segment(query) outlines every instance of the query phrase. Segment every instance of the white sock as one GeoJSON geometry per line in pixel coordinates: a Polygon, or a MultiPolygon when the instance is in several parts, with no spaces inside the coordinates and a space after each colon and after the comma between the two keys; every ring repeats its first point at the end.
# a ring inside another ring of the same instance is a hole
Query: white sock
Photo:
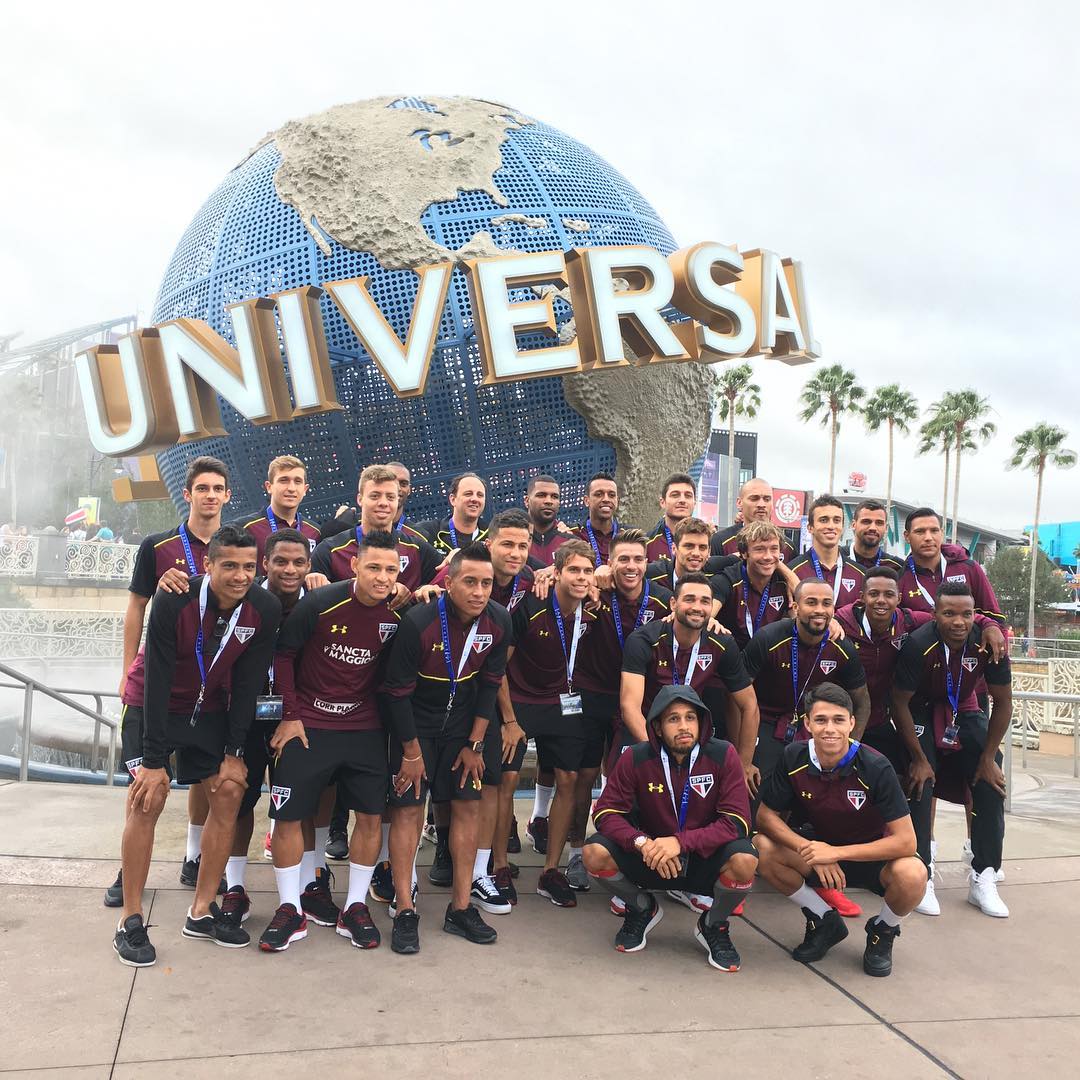
{"type": "Polygon", "coordinates": [[[272,837],[274,832],[275,826],[275,819],[269,819],[269,833],[272,837]]]}
{"type": "Polygon", "coordinates": [[[297,864],[291,867],[279,868],[275,866],[274,871],[281,905],[292,904],[299,913],[301,909],[300,899],[301,885],[301,865],[297,864]]]}
{"type": "Polygon", "coordinates": [[[895,927],[900,925],[902,916],[897,915],[883,900],[881,909],[877,917],[879,921],[887,925],[895,927]]]}
{"type": "Polygon", "coordinates": [[[607,778],[605,774],[600,774],[600,790],[602,794],[606,786],[606,782],[607,778]]]}
{"type": "Polygon", "coordinates": [[[375,870],[375,865],[363,866],[349,861],[349,875],[347,899],[342,909],[344,913],[355,903],[366,903],[370,884],[375,870]]]}
{"type": "Polygon", "coordinates": [[[227,884],[230,889],[238,885],[242,887],[245,885],[245,875],[247,863],[247,856],[229,856],[226,866],[226,874],[227,884]]]}
{"type": "Polygon", "coordinates": [[[569,858],[573,858],[576,856],[582,856],[582,847],[575,847],[571,846],[569,849],[569,858]]]}
{"type": "Polygon", "coordinates": [[[187,827],[186,856],[186,861],[193,861],[199,857],[201,850],[201,838],[203,826],[189,823],[187,827]]]}
{"type": "Polygon", "coordinates": [[[936,856],[938,844],[936,840],[930,840],[930,849],[931,863],[936,862],[936,856]]]}
{"type": "Polygon", "coordinates": [[[302,887],[315,880],[315,873],[314,850],[304,850],[300,864],[300,878],[302,887]]]}
{"type": "Polygon", "coordinates": [[[326,862],[325,849],[329,839],[330,830],[329,826],[325,827],[315,827],[314,832],[314,841],[313,864],[316,870],[320,868],[326,869],[326,862]]]}
{"type": "Polygon", "coordinates": [[[389,823],[383,821],[381,828],[382,841],[380,850],[377,861],[380,863],[389,861],[389,836],[391,827],[389,823]]]}
{"type": "Polygon", "coordinates": [[[532,814],[532,818],[547,818],[554,793],[554,786],[547,786],[536,784],[534,796],[534,805],[532,814]]]}
{"type": "Polygon", "coordinates": [[[787,898],[800,907],[808,909],[816,915],[823,916],[831,910],[830,905],[825,901],[810,887],[805,883],[787,898]]]}
{"type": "Polygon", "coordinates": [[[474,862],[473,875],[473,881],[488,875],[488,861],[491,855],[491,848],[487,849],[478,849],[474,862]]]}

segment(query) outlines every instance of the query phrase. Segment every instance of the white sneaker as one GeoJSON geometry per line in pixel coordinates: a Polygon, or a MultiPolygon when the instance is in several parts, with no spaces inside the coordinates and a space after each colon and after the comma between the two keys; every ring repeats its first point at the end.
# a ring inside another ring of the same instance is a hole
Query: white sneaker
{"type": "Polygon", "coordinates": [[[1009,917],[1009,910],[998,894],[995,868],[987,867],[980,873],[971,872],[968,899],[969,903],[980,908],[983,913],[993,917],[1004,918],[1009,917]]]}
{"type": "Polygon", "coordinates": [[[495,885],[492,877],[486,875],[473,881],[470,894],[470,898],[477,907],[491,914],[510,914],[512,910],[512,905],[504,899],[495,885]]]}
{"type": "MultiPolygon", "coordinates": [[[[970,839],[965,839],[962,850],[962,860],[970,867],[973,862],[973,852],[970,839]]],[[[997,882],[1004,881],[1006,875],[1003,868],[1000,868],[995,871],[997,882]]]]}
{"type": "Polygon", "coordinates": [[[941,912],[940,905],[936,895],[933,877],[934,868],[931,864],[925,892],[922,899],[914,910],[921,914],[929,916],[939,916],[941,912]]]}
{"type": "Polygon", "coordinates": [[[437,844],[437,833],[435,825],[431,823],[425,822],[422,829],[421,842],[427,842],[433,845],[437,844]]]}
{"type": "Polygon", "coordinates": [[[699,914],[710,910],[713,903],[713,897],[680,890],[667,890],[667,895],[691,910],[699,914]]]}
{"type": "Polygon", "coordinates": [[[626,909],[626,903],[620,896],[611,896],[609,905],[612,914],[618,917],[625,917],[626,909]]]}

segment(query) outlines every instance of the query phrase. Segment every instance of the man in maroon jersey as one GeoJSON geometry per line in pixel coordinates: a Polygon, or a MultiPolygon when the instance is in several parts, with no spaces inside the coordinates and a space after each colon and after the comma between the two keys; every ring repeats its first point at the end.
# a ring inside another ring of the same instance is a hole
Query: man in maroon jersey
{"type": "Polygon", "coordinates": [[[142,725],[140,757],[124,761],[134,780],[129,787],[122,850],[123,914],[113,940],[120,961],[131,966],[150,966],[157,959],[142,919],[142,896],[154,845],[155,828],[170,789],[169,755],[176,752],[176,776],[180,783],[203,785],[210,809],[202,839],[202,855],[195,895],[182,931],[185,936],[210,940],[227,947],[242,947],[250,941],[245,931],[224,918],[214,899],[231,848],[236,819],[246,781],[243,753],[258,694],[268,669],[281,612],[277,598],[255,585],[255,538],[233,526],[223,526],[209,541],[205,576],[191,577],[188,592],[158,594],[152,609],[145,651],[138,653],[128,673],[124,692],[125,720],[142,725]]]}
{"type": "Polygon", "coordinates": [[[893,566],[899,574],[903,569],[903,559],[886,553],[887,524],[885,506],[876,500],[866,499],[857,504],[853,511],[852,522],[853,539],[847,551],[848,560],[859,565],[864,571],[884,565],[893,566]]]}
{"type": "Polygon", "coordinates": [[[299,506],[309,489],[305,463],[295,456],[284,455],[273,458],[268,467],[268,478],[264,486],[270,501],[263,512],[236,523],[251,532],[257,539],[259,558],[261,563],[268,537],[281,528],[295,529],[303,535],[313,551],[322,536],[317,526],[303,518],[299,506]]]}
{"type": "Polygon", "coordinates": [[[915,855],[915,835],[906,799],[893,769],[885,758],[851,738],[856,723],[851,697],[835,683],[821,683],[808,690],[802,702],[804,723],[811,739],[788,743],[774,771],[763,780],[755,840],[761,875],[802,910],[806,920],[805,940],[792,951],[793,959],[805,963],[820,961],[830,948],[848,936],[842,920],[820,895],[821,887],[832,890],[861,886],[884,897],[881,911],[867,922],[863,967],[868,976],[885,977],[892,972],[892,943],[900,934],[900,921],[911,912],[925,890],[926,867],[915,855]],[[794,830],[780,816],[793,811],[807,819],[816,839],[809,840],[794,830]]]}
{"type": "Polygon", "coordinates": [[[800,580],[816,579],[825,582],[832,588],[834,609],[853,603],[859,598],[864,572],[858,564],[844,558],[839,546],[844,529],[844,509],[839,500],[830,495],[821,495],[810,505],[807,519],[812,545],[808,551],[790,560],[790,568],[800,580]]]}
{"type": "Polygon", "coordinates": [[[679,522],[693,515],[696,503],[696,492],[693,480],[687,473],[673,475],[667,478],[662,487],[659,503],[663,515],[657,524],[650,539],[647,552],[650,562],[659,559],[674,559],[674,531],[679,522]]]}
{"type": "Polygon", "coordinates": [[[444,556],[474,540],[482,540],[488,533],[480,522],[486,503],[486,484],[475,472],[465,472],[453,478],[449,491],[450,515],[446,518],[419,523],[414,527],[444,556]]]}
{"type": "MultiPolygon", "coordinates": [[[[646,570],[647,576],[652,583],[673,591],[679,579],[686,573],[704,573],[710,580],[710,584],[736,560],[730,556],[710,556],[709,550],[712,528],[703,520],[690,516],[680,521],[673,531],[674,558],[663,557],[649,563],[646,570]]],[[[715,599],[719,600],[720,580],[713,587],[715,599]]]]}
{"type": "Polygon", "coordinates": [[[764,627],[787,617],[790,599],[797,581],[786,563],[782,562],[783,538],[779,529],[767,521],[753,520],[737,534],[738,564],[725,569],[711,580],[714,595],[721,604],[716,618],[733,636],[740,649],[745,649],[753,635],[764,627]]]}
{"type": "MultiPolygon", "coordinates": [[[[738,536],[743,527],[753,523],[772,524],[773,487],[762,478],[756,477],[743,484],[736,499],[736,523],[715,533],[712,539],[711,553],[715,555],[739,555],[738,536]]],[[[781,536],[781,559],[788,560],[794,557],[795,551],[791,544],[781,536]]]]}
{"type": "Polygon", "coordinates": [[[571,530],[573,535],[589,544],[593,551],[596,568],[608,564],[611,541],[621,528],[616,516],[618,508],[618,488],[614,478],[606,472],[596,473],[588,482],[584,498],[584,505],[587,516],[585,522],[571,530]]]}
{"type": "Polygon", "coordinates": [[[545,474],[531,477],[528,483],[525,499],[525,507],[532,525],[532,538],[530,550],[530,559],[534,569],[552,567],[555,552],[561,544],[574,537],[559,528],[558,516],[560,507],[560,485],[554,477],[545,474]]]}
{"type": "Polygon", "coordinates": [[[685,685],[668,685],[659,692],[649,712],[649,741],[635,746],[617,761],[595,809],[596,830],[584,849],[587,870],[624,903],[625,915],[614,945],[619,952],[635,952],[645,947],[648,931],[660,921],[663,912],[654,895],[660,889],[711,895],[712,902],[696,923],[695,938],[706,950],[711,967],[727,972],[738,971],[742,961],[729,936],[729,918],[753,884],[758,854],[749,839],[749,807],[742,767],[734,746],[712,736],[711,715],[693,689],[685,685]]]}

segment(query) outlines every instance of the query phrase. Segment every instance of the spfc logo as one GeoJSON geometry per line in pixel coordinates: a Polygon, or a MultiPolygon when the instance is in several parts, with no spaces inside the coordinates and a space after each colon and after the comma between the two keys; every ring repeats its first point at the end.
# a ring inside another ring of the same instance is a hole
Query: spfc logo
{"type": "Polygon", "coordinates": [[[378,632],[380,641],[384,643],[395,634],[398,627],[398,623],[380,623],[378,632]]]}
{"type": "Polygon", "coordinates": [[[925,732],[925,725],[915,724],[914,729],[916,736],[921,738],[925,732]]]}
{"type": "Polygon", "coordinates": [[[255,633],[255,627],[241,626],[235,626],[235,635],[238,641],[242,644],[247,642],[255,633]]]}
{"type": "Polygon", "coordinates": [[[399,555],[399,562],[400,572],[404,573],[410,562],[410,555],[399,555]]]}
{"type": "Polygon", "coordinates": [[[785,603],[785,598],[781,595],[770,597],[769,604],[775,611],[780,611],[785,603]]]}
{"type": "Polygon", "coordinates": [[[477,634],[474,640],[473,647],[474,651],[478,654],[482,653],[492,645],[493,637],[491,634],[477,634]]]}
{"type": "Polygon", "coordinates": [[[705,671],[710,667],[713,660],[713,654],[705,654],[697,656],[697,664],[701,671],[705,671]]]}
{"type": "Polygon", "coordinates": [[[842,586],[849,591],[854,591],[856,584],[855,578],[842,578],[842,586]]]}
{"type": "Polygon", "coordinates": [[[309,539],[309,547],[312,552],[317,545],[317,541],[314,539],[309,539]]]}
{"type": "Polygon", "coordinates": [[[127,761],[125,761],[125,766],[133,779],[135,778],[142,761],[141,756],[127,761]]]}
{"type": "Polygon", "coordinates": [[[511,612],[525,595],[525,591],[521,590],[513,593],[507,604],[507,610],[511,612]]]}
{"type": "Polygon", "coordinates": [[[288,801],[291,796],[291,788],[274,785],[271,787],[270,796],[271,801],[276,809],[280,810],[283,805],[288,801]]]}
{"type": "Polygon", "coordinates": [[[949,582],[956,583],[967,583],[966,576],[963,574],[959,574],[955,575],[950,575],[945,579],[949,582]]]}
{"type": "Polygon", "coordinates": [[[866,801],[866,793],[861,789],[850,789],[846,792],[849,803],[857,810],[861,810],[866,801]]]}
{"type": "Polygon", "coordinates": [[[706,775],[690,776],[689,782],[692,789],[697,795],[703,798],[707,796],[714,783],[714,777],[711,773],[706,775]]]}
{"type": "Polygon", "coordinates": [[[970,673],[976,670],[978,663],[978,657],[964,657],[962,660],[962,665],[964,669],[970,673]]]}
{"type": "Polygon", "coordinates": [[[642,613],[642,623],[643,625],[652,621],[655,613],[650,609],[648,609],[642,613]]]}
{"type": "Polygon", "coordinates": [[[825,675],[829,675],[837,666],[837,662],[834,660],[823,660],[819,662],[820,669],[825,675]]]}

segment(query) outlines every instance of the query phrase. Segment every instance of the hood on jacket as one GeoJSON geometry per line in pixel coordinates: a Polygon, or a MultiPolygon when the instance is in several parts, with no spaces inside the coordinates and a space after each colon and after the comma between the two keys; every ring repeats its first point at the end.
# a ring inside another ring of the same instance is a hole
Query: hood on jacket
{"type": "Polygon", "coordinates": [[[945,557],[948,562],[963,561],[969,559],[970,555],[965,547],[959,544],[943,543],[941,547],[941,552],[945,557]]]}
{"type": "Polygon", "coordinates": [[[712,722],[711,713],[695,690],[688,685],[669,685],[661,688],[651,705],[646,721],[648,741],[658,750],[662,744],[652,725],[653,721],[659,718],[665,709],[676,701],[682,701],[691,705],[696,709],[699,719],[699,744],[704,745],[712,735],[712,722]]]}

